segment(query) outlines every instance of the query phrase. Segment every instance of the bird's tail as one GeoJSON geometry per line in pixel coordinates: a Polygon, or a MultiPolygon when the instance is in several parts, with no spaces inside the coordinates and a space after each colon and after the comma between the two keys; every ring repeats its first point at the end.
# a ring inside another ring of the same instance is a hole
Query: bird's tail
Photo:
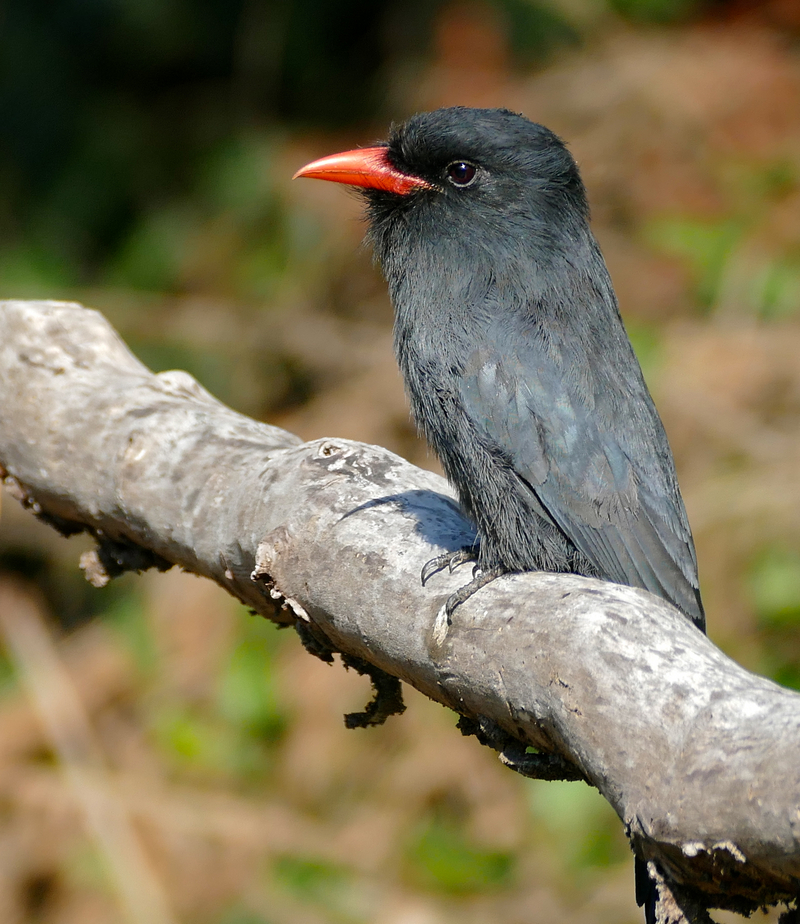
{"type": "Polygon", "coordinates": [[[645,924],[656,924],[656,906],[658,895],[656,884],[649,876],[646,861],[636,857],[634,866],[635,878],[635,896],[638,905],[644,907],[645,924]]]}

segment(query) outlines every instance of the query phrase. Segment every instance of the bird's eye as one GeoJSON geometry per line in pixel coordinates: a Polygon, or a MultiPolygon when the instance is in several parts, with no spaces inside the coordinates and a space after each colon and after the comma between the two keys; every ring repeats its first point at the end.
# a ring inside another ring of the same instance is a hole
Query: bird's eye
{"type": "Polygon", "coordinates": [[[447,179],[454,185],[458,187],[466,187],[472,184],[477,174],[477,169],[475,165],[466,161],[455,161],[448,165],[446,169],[447,179]]]}

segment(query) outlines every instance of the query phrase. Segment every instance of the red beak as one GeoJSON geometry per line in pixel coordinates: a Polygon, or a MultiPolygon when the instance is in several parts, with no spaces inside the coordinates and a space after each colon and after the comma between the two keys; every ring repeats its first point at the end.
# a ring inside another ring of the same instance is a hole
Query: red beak
{"type": "Polygon", "coordinates": [[[307,177],[342,183],[354,186],[381,190],[403,195],[417,189],[429,189],[434,188],[430,183],[418,177],[401,172],[389,162],[386,147],[374,147],[354,150],[328,156],[310,163],[299,170],[292,178],[307,177]]]}

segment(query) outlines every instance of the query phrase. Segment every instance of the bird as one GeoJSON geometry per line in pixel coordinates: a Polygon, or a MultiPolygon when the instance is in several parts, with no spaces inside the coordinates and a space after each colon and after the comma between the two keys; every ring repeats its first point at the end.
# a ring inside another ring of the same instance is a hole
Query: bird
{"type": "Polygon", "coordinates": [[[294,174],[357,186],[366,197],[371,242],[388,283],[395,314],[394,348],[417,425],[435,451],[478,533],[478,565],[484,574],[541,570],[582,574],[645,589],[670,601],[700,628],[705,629],[695,549],[667,437],[626,332],[606,264],[590,228],[587,197],[577,165],[563,141],[547,128],[509,110],[451,107],[417,115],[392,129],[385,144],[323,157],[294,174]]]}
{"type": "MultiPolygon", "coordinates": [[[[294,175],[353,185],[365,196],[370,241],[387,282],[394,309],[394,346],[415,421],[439,459],[478,535],[474,578],[447,600],[448,613],[502,573],[536,571],[580,574],[647,590],[670,602],[704,633],[705,617],[699,587],[696,552],[668,440],[623,323],[608,269],[590,226],[587,194],[576,163],[563,141],[551,130],[510,110],[452,107],[418,114],[391,129],[384,143],[324,157],[303,167],[294,175]]],[[[655,922],[655,896],[641,861],[637,865],[637,897],[648,922],[655,922]]],[[[423,581],[449,561],[451,568],[470,558],[470,549],[431,560],[422,570],[423,581]]]]}

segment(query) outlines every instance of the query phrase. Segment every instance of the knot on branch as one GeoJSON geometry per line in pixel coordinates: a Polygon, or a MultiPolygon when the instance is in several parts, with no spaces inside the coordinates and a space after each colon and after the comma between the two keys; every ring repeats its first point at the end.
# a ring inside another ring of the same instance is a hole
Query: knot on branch
{"type": "MultiPolygon", "coordinates": [[[[715,924],[708,913],[706,903],[691,891],[682,889],[673,881],[667,879],[653,860],[646,864],[646,874],[652,886],[653,904],[646,898],[639,903],[645,904],[647,921],[653,915],[655,924],[715,924]]],[[[640,886],[637,881],[637,902],[640,898],[639,893],[640,886]]],[[[640,872],[637,867],[637,877],[640,872]]]]}
{"type": "Polygon", "coordinates": [[[276,601],[281,611],[290,611],[297,619],[310,624],[310,616],[300,602],[279,589],[274,573],[278,561],[292,548],[293,538],[287,526],[279,526],[263,538],[257,547],[255,559],[255,566],[251,574],[251,579],[264,587],[272,600],[276,601]]]}
{"type": "Polygon", "coordinates": [[[172,563],[150,550],[126,541],[114,540],[96,533],[97,544],[96,549],[83,553],[80,558],[80,567],[84,572],[86,579],[94,586],[100,588],[106,586],[110,580],[126,572],[130,571],[138,573],[153,568],[163,572],[173,567],[172,563]]]}
{"type": "Polygon", "coordinates": [[[494,721],[484,716],[480,716],[476,719],[461,715],[456,726],[464,736],[474,735],[481,744],[499,752],[500,760],[504,765],[527,778],[554,781],[588,781],[583,773],[573,764],[558,754],[541,752],[531,748],[505,731],[494,721]]]}
{"type": "Polygon", "coordinates": [[[402,688],[400,680],[379,668],[360,658],[342,652],[341,656],[344,667],[354,669],[360,674],[369,677],[375,695],[363,712],[345,714],[345,726],[350,729],[357,728],[364,728],[383,724],[389,716],[402,714],[406,709],[402,695],[402,688]]]}

